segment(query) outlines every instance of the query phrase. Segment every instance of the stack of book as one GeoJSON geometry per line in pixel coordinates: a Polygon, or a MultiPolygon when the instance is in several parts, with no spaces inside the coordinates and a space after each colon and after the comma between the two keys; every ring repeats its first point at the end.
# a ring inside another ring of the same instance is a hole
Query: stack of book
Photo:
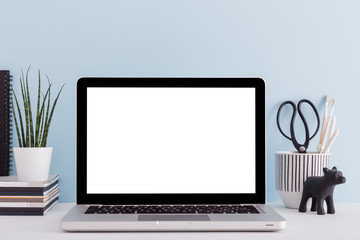
{"type": "Polygon", "coordinates": [[[40,182],[35,181],[33,182],[26,182],[18,181],[17,176],[13,175],[11,176],[0,177],[0,215],[43,215],[49,211],[58,201],[58,195],[59,187],[58,189],[59,175],[50,175],[48,181],[40,182]]]}

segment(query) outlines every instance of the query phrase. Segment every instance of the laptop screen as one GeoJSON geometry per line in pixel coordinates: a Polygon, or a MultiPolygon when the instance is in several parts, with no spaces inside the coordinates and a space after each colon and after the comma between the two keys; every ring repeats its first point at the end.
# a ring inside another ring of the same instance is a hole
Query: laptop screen
{"type": "Polygon", "coordinates": [[[87,193],[255,193],[255,92],[254,88],[99,88],[94,87],[87,90],[87,193]]]}
{"type": "MultiPolygon", "coordinates": [[[[86,135],[84,146],[84,155],[78,155],[78,159],[86,156],[86,164],[80,164],[85,169],[84,174],[80,173],[82,193],[87,196],[119,197],[140,196],[209,196],[257,196],[257,190],[257,138],[256,85],[241,85],[236,87],[231,85],[188,84],[172,85],[162,79],[160,84],[151,85],[151,79],[146,79],[145,84],[118,84],[125,79],[111,79],[107,81],[96,81],[89,79],[83,91],[86,105],[85,117],[78,117],[82,126],[86,125],[86,135]]],[[[167,79],[168,82],[183,82],[192,83],[187,79],[167,79]]],[[[135,78],[125,80],[129,83],[135,83],[139,80],[135,78]]],[[[196,78],[193,82],[200,82],[196,78]]],[[[214,82],[213,78],[207,82],[214,82]]]]}

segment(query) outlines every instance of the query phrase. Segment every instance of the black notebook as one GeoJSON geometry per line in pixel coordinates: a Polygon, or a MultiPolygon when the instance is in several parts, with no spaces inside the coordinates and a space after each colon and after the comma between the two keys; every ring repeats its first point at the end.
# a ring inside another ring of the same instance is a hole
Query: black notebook
{"type": "Polygon", "coordinates": [[[0,176],[8,176],[10,171],[11,149],[11,115],[10,106],[11,98],[10,100],[11,92],[11,78],[9,70],[0,70],[0,176]]]}

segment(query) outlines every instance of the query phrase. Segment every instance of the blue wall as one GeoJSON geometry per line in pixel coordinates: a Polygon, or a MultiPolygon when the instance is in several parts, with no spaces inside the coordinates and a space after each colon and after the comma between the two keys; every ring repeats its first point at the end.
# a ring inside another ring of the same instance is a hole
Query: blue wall
{"type": "MultiPolygon", "coordinates": [[[[75,92],[76,80],[82,76],[256,76],[264,78],[267,83],[267,201],[280,201],[274,189],[274,152],[280,150],[293,150],[292,144],[278,133],[275,120],[277,108],[283,100],[309,98],[316,104],[322,116],[324,97],[327,94],[337,99],[335,112],[340,134],[332,150],[332,164],[342,170],[348,182],[336,189],[335,199],[339,201],[359,201],[360,195],[358,190],[360,161],[357,155],[360,133],[358,95],[360,88],[359,74],[360,56],[359,1],[307,0],[294,2],[284,0],[264,1],[220,0],[158,0],[148,1],[144,0],[70,1],[28,1],[6,0],[0,2],[0,69],[11,69],[15,79],[14,88],[19,89],[18,81],[21,70],[32,64],[31,74],[35,77],[38,68],[48,75],[57,89],[65,82],[65,87],[54,116],[48,145],[55,146],[51,172],[61,174],[60,202],[75,201],[75,92]]],[[[315,141],[310,148],[315,149],[315,141]]]]}

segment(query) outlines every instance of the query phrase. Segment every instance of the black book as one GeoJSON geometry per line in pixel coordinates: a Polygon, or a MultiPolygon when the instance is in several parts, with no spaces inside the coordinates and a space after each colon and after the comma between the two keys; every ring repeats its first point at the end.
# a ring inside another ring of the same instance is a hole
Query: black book
{"type": "Polygon", "coordinates": [[[11,99],[10,100],[11,92],[11,76],[9,70],[0,70],[0,176],[8,176],[10,171],[11,149],[11,111],[10,107],[11,99]]]}
{"type": "Polygon", "coordinates": [[[46,196],[47,193],[52,190],[58,186],[59,179],[59,175],[55,174],[51,174],[53,175],[49,175],[49,179],[46,181],[40,182],[42,181],[18,181],[17,176],[15,175],[0,177],[0,203],[3,198],[7,198],[3,196],[11,196],[15,201],[17,198],[21,198],[25,199],[26,197],[31,198],[37,196],[46,196]]]}
{"type": "Polygon", "coordinates": [[[54,198],[48,203],[43,207],[16,207],[4,208],[0,208],[0,215],[23,215],[21,216],[28,215],[45,215],[58,201],[58,196],[57,196],[54,198]]]}

